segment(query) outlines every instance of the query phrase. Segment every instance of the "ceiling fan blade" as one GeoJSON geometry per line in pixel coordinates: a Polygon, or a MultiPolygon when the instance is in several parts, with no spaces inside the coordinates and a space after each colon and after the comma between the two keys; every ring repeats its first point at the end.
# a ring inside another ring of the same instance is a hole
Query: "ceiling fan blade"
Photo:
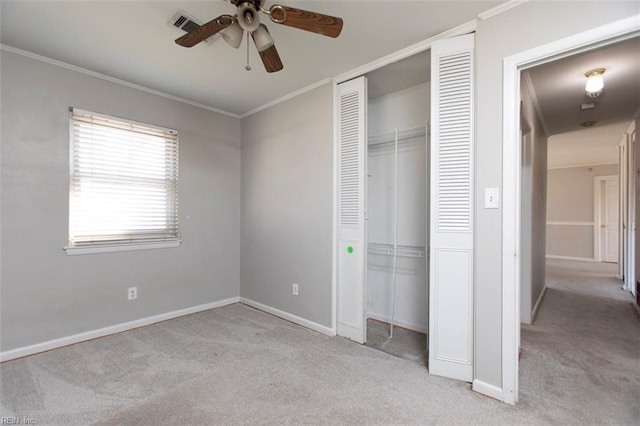
{"type": "Polygon", "coordinates": [[[184,47],[192,47],[204,40],[205,40],[213,35],[229,26],[233,21],[233,17],[229,15],[222,15],[198,27],[179,38],[175,40],[176,43],[184,47]]]}
{"type": "Polygon", "coordinates": [[[283,69],[283,64],[276,49],[275,44],[269,48],[259,53],[260,56],[267,72],[271,73],[279,71],[283,69]]]}
{"type": "Polygon", "coordinates": [[[343,25],[343,20],[340,18],[303,10],[285,6],[275,6],[271,8],[271,18],[274,22],[323,35],[335,38],[340,35],[343,25]]]}

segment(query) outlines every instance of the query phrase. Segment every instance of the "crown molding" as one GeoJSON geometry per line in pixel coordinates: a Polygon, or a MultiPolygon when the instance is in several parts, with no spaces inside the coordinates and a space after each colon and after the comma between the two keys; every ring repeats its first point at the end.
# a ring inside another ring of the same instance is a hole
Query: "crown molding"
{"type": "Polygon", "coordinates": [[[264,110],[291,99],[322,86],[331,82],[331,78],[326,78],[283,96],[267,103],[257,107],[239,116],[242,119],[264,110]]]}
{"type": "Polygon", "coordinates": [[[188,99],[173,95],[154,89],[114,77],[54,59],[10,46],[2,44],[0,44],[0,50],[16,54],[56,66],[77,72],[107,81],[159,96],[168,99],[193,106],[238,119],[242,116],[212,106],[199,103],[188,99]]]}
{"type": "Polygon", "coordinates": [[[490,18],[503,13],[522,4],[527,2],[529,0],[510,0],[484,12],[477,15],[480,20],[486,20],[490,18]]]}
{"type": "Polygon", "coordinates": [[[345,82],[365,74],[414,55],[428,50],[435,41],[458,35],[462,35],[476,31],[476,21],[475,19],[468,22],[424,40],[380,58],[361,66],[334,77],[333,80],[338,84],[345,82]]]}
{"type": "Polygon", "coordinates": [[[529,89],[536,113],[544,131],[547,137],[551,136],[545,119],[540,105],[538,100],[537,95],[530,76],[529,72],[523,71],[521,74],[525,81],[529,89]]]}

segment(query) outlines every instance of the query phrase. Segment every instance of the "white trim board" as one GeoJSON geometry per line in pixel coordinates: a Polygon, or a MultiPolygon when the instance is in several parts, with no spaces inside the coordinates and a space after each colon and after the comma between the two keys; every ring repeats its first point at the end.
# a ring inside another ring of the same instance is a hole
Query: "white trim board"
{"type": "Polygon", "coordinates": [[[337,315],[338,261],[338,205],[337,201],[339,192],[338,189],[339,181],[338,177],[339,145],[338,141],[339,137],[339,103],[338,84],[332,80],[332,117],[333,133],[332,148],[333,150],[332,167],[332,255],[331,306],[331,326],[333,335],[337,334],[337,315]]]}
{"type": "Polygon", "coordinates": [[[593,258],[577,257],[569,256],[555,255],[547,254],[545,257],[548,259],[569,260],[577,261],[592,262],[597,262],[597,260],[593,258]]]}
{"type": "MultiPolygon", "coordinates": [[[[550,134],[544,115],[543,115],[535,89],[529,73],[524,71],[523,77],[531,95],[532,100],[536,114],[541,124],[546,136],[550,136],[550,134]]],[[[530,128],[532,126],[529,124],[530,128]]]]}
{"type": "Polygon", "coordinates": [[[289,313],[249,299],[241,297],[239,302],[241,303],[264,312],[275,316],[320,333],[329,336],[335,336],[335,333],[333,329],[306,319],[289,313]]]}
{"type": "Polygon", "coordinates": [[[240,301],[240,297],[233,297],[227,299],[156,315],[94,330],[80,333],[27,346],[6,351],[0,353],[0,362],[3,362],[71,345],[94,339],[103,337],[173,319],[187,315],[233,304],[240,301]]]}
{"type": "Polygon", "coordinates": [[[519,349],[518,332],[520,325],[518,290],[520,286],[520,262],[519,255],[520,233],[519,212],[520,196],[519,188],[520,180],[519,124],[520,120],[519,107],[520,73],[522,69],[538,64],[545,63],[583,51],[587,51],[595,48],[595,44],[604,45],[627,38],[640,31],[640,13],[630,17],[598,27],[506,57],[503,61],[503,81],[502,178],[503,200],[502,243],[502,401],[514,405],[518,398],[518,365],[519,349]]]}
{"type": "Polygon", "coordinates": [[[430,48],[434,41],[468,33],[475,31],[477,25],[475,19],[466,23],[436,35],[423,41],[419,42],[361,66],[334,77],[333,80],[339,84],[363,75],[383,67],[427,50],[430,48]]]}
{"type": "Polygon", "coordinates": [[[0,49],[12,53],[16,54],[56,66],[84,74],[90,76],[121,85],[142,91],[172,100],[214,112],[238,119],[242,116],[224,110],[200,103],[144,86],[87,69],[37,54],[2,44],[0,44],[0,49]]]}
{"type": "Polygon", "coordinates": [[[239,118],[243,119],[264,110],[308,92],[327,84],[331,83],[332,80],[330,78],[326,78],[283,96],[267,103],[259,106],[247,112],[240,115],[239,118]]]}
{"type": "Polygon", "coordinates": [[[618,165],[618,163],[614,162],[607,162],[605,163],[591,163],[587,164],[569,165],[558,166],[548,167],[547,170],[554,170],[561,169],[576,168],[591,167],[609,165],[618,165]]]}
{"type": "Polygon", "coordinates": [[[531,323],[533,323],[534,322],[536,318],[542,303],[543,299],[546,294],[547,290],[546,284],[536,302],[532,311],[531,319],[531,323]]]}
{"type": "Polygon", "coordinates": [[[482,20],[486,20],[494,16],[498,15],[529,1],[527,0],[510,0],[506,2],[484,12],[478,14],[478,18],[482,20]]]}
{"type": "Polygon", "coordinates": [[[589,222],[583,221],[548,221],[547,220],[546,225],[565,226],[593,226],[594,222],[593,221],[589,222]]]}
{"type": "Polygon", "coordinates": [[[502,401],[503,399],[502,392],[501,388],[476,379],[474,379],[472,383],[472,390],[479,393],[492,398],[502,401]]]}

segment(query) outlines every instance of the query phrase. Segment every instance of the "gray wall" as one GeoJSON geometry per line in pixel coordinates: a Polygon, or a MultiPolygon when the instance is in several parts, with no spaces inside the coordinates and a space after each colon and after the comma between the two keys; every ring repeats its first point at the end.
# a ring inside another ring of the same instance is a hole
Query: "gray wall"
{"type": "MultiPolygon", "coordinates": [[[[588,222],[592,223],[595,219],[594,204],[594,177],[601,176],[618,175],[618,164],[552,169],[548,171],[548,202],[547,221],[552,222],[588,222]]],[[[594,259],[593,225],[557,225],[549,224],[547,230],[547,255],[553,255],[594,259]]]]}
{"type": "Polygon", "coordinates": [[[239,296],[240,166],[240,120],[218,114],[73,71],[3,51],[1,55],[2,122],[1,247],[1,350],[4,351],[171,311],[239,296]],[[180,139],[180,217],[183,243],[179,248],[72,256],[67,256],[62,249],[68,242],[69,147],[68,110],[70,106],[176,129],[180,139]],[[125,290],[131,286],[138,286],[138,299],[128,303],[125,290]]]}
{"type": "MultiPolygon", "coordinates": [[[[533,1],[523,4],[502,14],[477,23],[476,40],[476,192],[481,195],[487,187],[502,187],[502,104],[503,62],[504,58],[567,36],[636,14],[639,10],[636,2],[563,2],[533,1]]],[[[498,387],[502,387],[502,343],[501,339],[502,321],[500,305],[502,297],[501,258],[502,210],[484,210],[484,197],[476,197],[475,266],[475,349],[474,375],[476,379],[498,387]]]]}
{"type": "Polygon", "coordinates": [[[523,161],[522,179],[523,185],[521,193],[522,201],[521,207],[522,211],[521,270],[523,274],[521,282],[521,321],[529,325],[533,320],[533,310],[545,287],[545,249],[547,194],[547,137],[534,105],[533,96],[524,78],[521,79],[522,116],[527,125],[523,127],[523,131],[529,134],[525,137],[528,146],[521,147],[529,152],[522,157],[528,161],[525,165],[523,161]]]}
{"type": "MultiPolygon", "coordinates": [[[[26,66],[26,60],[3,54],[2,205],[2,348],[10,348],[235,295],[238,290],[237,274],[238,190],[237,121],[42,64],[26,66]],[[67,125],[66,108],[70,105],[182,129],[181,207],[185,243],[179,249],[89,256],[66,257],[60,248],[66,244],[67,222],[67,125]],[[124,291],[132,282],[141,288],[138,303],[125,303],[124,291]],[[30,116],[35,118],[37,126],[23,121],[30,116]]],[[[325,86],[243,120],[241,276],[243,296],[292,313],[327,326],[331,324],[332,104],[330,86],[325,86]],[[290,290],[293,279],[301,284],[300,295],[294,300],[290,290]]],[[[476,33],[476,194],[482,194],[487,187],[502,187],[502,76],[504,57],[638,13],[638,2],[559,2],[531,1],[491,18],[479,21],[476,33]]],[[[475,346],[474,377],[490,385],[502,386],[501,298],[502,294],[502,210],[484,210],[482,197],[475,198],[475,346]]]]}
{"type": "Polygon", "coordinates": [[[333,94],[331,83],[246,118],[242,120],[242,192],[241,283],[241,296],[328,327],[332,325],[331,310],[333,187],[333,94]],[[299,284],[299,296],[292,296],[292,286],[294,282],[299,284]]]}

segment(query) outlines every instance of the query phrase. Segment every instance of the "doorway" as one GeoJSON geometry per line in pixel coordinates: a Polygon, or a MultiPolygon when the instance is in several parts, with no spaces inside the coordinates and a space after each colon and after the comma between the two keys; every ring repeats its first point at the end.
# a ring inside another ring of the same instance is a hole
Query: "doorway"
{"type": "Polygon", "coordinates": [[[593,49],[595,44],[610,44],[625,38],[630,38],[632,34],[640,29],[637,18],[630,18],[592,30],[511,56],[504,59],[503,90],[504,133],[503,140],[503,229],[502,237],[503,255],[502,342],[502,376],[503,380],[502,395],[505,402],[513,404],[518,400],[518,372],[520,312],[520,303],[519,299],[520,283],[521,254],[518,249],[521,237],[520,163],[521,155],[519,121],[519,95],[521,70],[531,66],[549,62],[578,53],[593,49]]]}
{"type": "Polygon", "coordinates": [[[596,261],[612,263],[618,263],[619,259],[619,194],[618,175],[597,177],[594,180],[594,192],[596,219],[594,223],[594,234],[596,238],[594,245],[597,251],[596,261]]]}

